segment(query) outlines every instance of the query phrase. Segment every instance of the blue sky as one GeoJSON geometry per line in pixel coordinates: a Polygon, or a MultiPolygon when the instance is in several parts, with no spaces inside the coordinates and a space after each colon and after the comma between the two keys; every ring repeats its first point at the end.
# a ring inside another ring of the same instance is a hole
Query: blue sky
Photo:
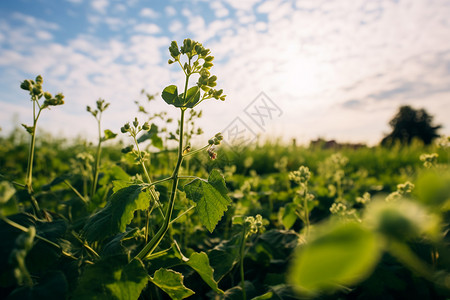
{"type": "MultiPolygon", "coordinates": [[[[38,126],[55,135],[95,137],[95,120],[85,111],[86,105],[94,105],[98,98],[105,98],[111,105],[104,115],[104,127],[117,132],[122,125],[138,114],[133,100],[142,99],[140,92],[143,88],[152,93],[160,93],[166,85],[181,83],[182,75],[176,66],[166,64],[169,57],[167,48],[173,39],[180,43],[187,37],[197,40],[210,49],[216,58],[212,73],[218,75],[218,85],[228,96],[225,102],[209,101],[201,104],[204,115],[200,123],[205,132],[204,140],[219,131],[240,127],[251,134],[288,139],[293,138],[305,143],[318,137],[343,141],[377,143],[389,130],[388,123],[400,105],[408,104],[416,108],[424,108],[435,116],[435,123],[443,125],[442,134],[450,135],[450,12],[450,1],[438,0],[355,0],[223,0],[219,1],[69,0],[2,0],[0,4],[0,107],[0,126],[5,134],[15,125],[31,122],[31,104],[19,86],[22,80],[43,74],[45,91],[65,93],[66,104],[43,113],[38,126]],[[276,107],[271,112],[264,103],[276,107]],[[256,120],[254,108],[260,115],[256,120]]],[[[160,99],[147,109],[154,112],[163,110],[176,117],[178,112],[160,99]]]]}

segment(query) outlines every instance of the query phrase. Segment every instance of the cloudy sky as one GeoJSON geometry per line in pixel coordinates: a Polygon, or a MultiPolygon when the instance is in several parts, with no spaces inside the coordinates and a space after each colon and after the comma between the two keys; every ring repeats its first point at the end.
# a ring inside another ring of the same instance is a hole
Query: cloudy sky
{"type": "MultiPolygon", "coordinates": [[[[218,75],[218,85],[228,95],[225,102],[210,100],[200,105],[203,115],[200,124],[206,133],[204,139],[219,131],[236,130],[271,137],[294,138],[303,143],[318,137],[343,141],[377,143],[389,129],[387,124],[401,105],[407,104],[417,108],[424,108],[435,117],[435,123],[443,125],[442,134],[450,134],[450,0],[233,0],[207,1],[81,0],[1,0],[0,6],[0,126],[4,134],[20,123],[31,123],[31,105],[27,93],[19,88],[21,80],[43,74],[45,91],[64,93],[66,104],[43,113],[38,126],[55,135],[94,137],[96,122],[86,111],[86,105],[94,105],[98,98],[106,99],[111,105],[104,115],[104,127],[117,132],[122,125],[138,114],[134,100],[142,99],[140,92],[143,88],[150,93],[160,93],[166,85],[181,84],[181,70],[175,65],[168,65],[168,46],[173,39],[180,44],[187,36],[204,44],[216,58],[212,73],[218,75]]],[[[151,112],[165,111],[177,117],[176,108],[167,106],[160,98],[146,108],[151,112]]]]}

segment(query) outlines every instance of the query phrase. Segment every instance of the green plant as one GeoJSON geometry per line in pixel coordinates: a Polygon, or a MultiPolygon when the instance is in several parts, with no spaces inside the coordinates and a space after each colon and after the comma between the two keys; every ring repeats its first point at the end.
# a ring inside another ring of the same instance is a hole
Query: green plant
{"type": "Polygon", "coordinates": [[[33,165],[35,153],[36,133],[38,120],[43,110],[50,107],[64,104],[64,97],[62,93],[59,93],[54,96],[50,93],[46,91],[44,92],[42,87],[43,79],[41,75],[38,75],[35,80],[28,79],[22,82],[20,86],[23,90],[29,91],[30,98],[33,104],[33,125],[30,126],[23,124],[22,125],[31,136],[31,138],[28,155],[28,159],[26,177],[24,186],[30,196],[31,201],[35,214],[40,217],[43,217],[37,201],[32,195],[33,191],[32,183],[33,177],[33,165]],[[44,97],[44,102],[38,102],[44,97]]]}
{"type": "Polygon", "coordinates": [[[301,219],[304,225],[306,237],[309,235],[310,227],[310,223],[309,216],[311,212],[318,203],[314,199],[314,195],[309,192],[308,184],[311,176],[311,173],[308,167],[304,166],[300,166],[298,170],[289,173],[289,178],[299,186],[296,190],[296,193],[291,203],[289,203],[282,208],[280,212],[281,221],[286,229],[290,229],[294,224],[298,217],[301,219]]]}
{"type": "Polygon", "coordinates": [[[105,100],[99,99],[96,103],[97,109],[93,109],[89,106],[86,108],[88,112],[90,112],[97,122],[98,132],[98,141],[93,172],[91,189],[90,194],[91,199],[95,194],[97,187],[101,156],[101,146],[102,142],[115,138],[118,135],[107,128],[104,132],[104,136],[102,136],[101,125],[101,118],[104,111],[109,107],[110,103],[105,103],[105,100]]]}

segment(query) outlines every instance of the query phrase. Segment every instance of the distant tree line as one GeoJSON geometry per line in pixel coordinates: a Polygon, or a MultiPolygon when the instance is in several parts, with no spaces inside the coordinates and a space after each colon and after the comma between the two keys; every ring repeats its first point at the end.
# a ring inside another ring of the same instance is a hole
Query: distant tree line
{"type": "Polygon", "coordinates": [[[440,135],[436,132],[443,126],[439,125],[433,125],[433,117],[424,109],[415,109],[410,106],[406,105],[400,107],[398,112],[389,123],[389,124],[392,129],[393,130],[380,141],[383,146],[389,146],[399,142],[402,144],[410,144],[414,138],[420,140],[426,145],[431,144],[433,140],[440,135]]]}

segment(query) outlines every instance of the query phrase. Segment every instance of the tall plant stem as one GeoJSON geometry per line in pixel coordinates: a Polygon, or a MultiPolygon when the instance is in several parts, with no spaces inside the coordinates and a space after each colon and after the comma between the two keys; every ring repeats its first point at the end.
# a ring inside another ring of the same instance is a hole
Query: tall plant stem
{"type": "Polygon", "coordinates": [[[241,284],[243,299],[244,300],[246,300],[245,280],[244,277],[244,252],[246,240],[246,228],[244,223],[243,225],[244,229],[243,229],[241,242],[240,249],[240,268],[241,284]]]}
{"type": "Polygon", "coordinates": [[[29,151],[28,156],[27,169],[25,185],[28,193],[30,195],[30,199],[33,209],[35,213],[39,218],[43,216],[41,212],[38,203],[35,198],[31,196],[33,192],[32,183],[32,176],[34,156],[36,136],[36,132],[37,122],[39,117],[42,110],[40,107],[38,112],[36,116],[36,107],[37,103],[37,99],[33,98],[33,125],[31,135],[31,139],[29,151]]]}
{"type": "Polygon", "coordinates": [[[95,160],[95,162],[93,174],[93,180],[91,190],[91,198],[93,197],[96,191],[97,184],[100,164],[101,148],[102,139],[101,134],[101,111],[100,114],[98,118],[97,117],[98,127],[98,142],[95,160]]]}
{"type": "MultiPolygon", "coordinates": [[[[154,251],[161,241],[167,231],[169,227],[174,205],[176,194],[178,182],[178,175],[179,171],[183,158],[182,152],[183,150],[183,132],[184,117],[185,109],[181,109],[180,131],[179,138],[179,143],[177,161],[175,168],[171,177],[173,181],[170,197],[163,223],[159,230],[153,237],[147,245],[137,254],[135,258],[142,259],[149,255],[154,251]]],[[[187,79],[186,84],[187,86],[187,79]]]]}
{"type": "MultiPolygon", "coordinates": [[[[150,192],[154,200],[158,205],[158,208],[162,216],[164,217],[164,215],[161,209],[161,205],[157,196],[155,188],[153,184],[150,176],[145,165],[145,162],[139,147],[139,145],[135,135],[133,135],[133,137],[137,150],[140,164],[141,164],[144,174],[147,180],[147,183],[151,185],[149,189],[150,192]]],[[[146,219],[147,218],[146,222],[148,225],[149,221],[148,218],[151,216],[147,213],[146,219]]],[[[149,233],[148,232],[148,228],[145,229],[145,234],[149,233]]],[[[148,213],[148,208],[147,211],[148,213]]]]}
{"type": "Polygon", "coordinates": [[[306,193],[304,197],[304,205],[305,221],[306,231],[306,235],[309,236],[309,232],[310,226],[309,217],[308,200],[308,193],[306,193]]]}

